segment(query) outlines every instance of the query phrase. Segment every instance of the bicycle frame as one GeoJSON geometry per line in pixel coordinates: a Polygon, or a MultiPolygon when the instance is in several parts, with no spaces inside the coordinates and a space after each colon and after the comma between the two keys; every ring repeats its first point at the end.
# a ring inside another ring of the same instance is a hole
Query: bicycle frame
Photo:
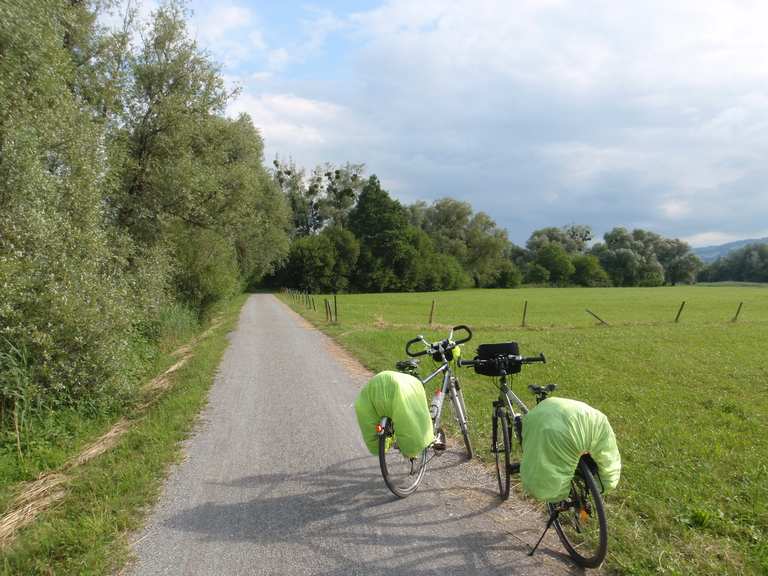
{"type": "Polygon", "coordinates": [[[527,414],[529,410],[525,403],[523,402],[509,386],[507,380],[507,376],[501,376],[499,384],[499,400],[509,411],[512,415],[513,418],[519,415],[515,412],[514,403],[518,406],[522,415],[527,414]]]}
{"type": "Polygon", "coordinates": [[[440,422],[446,394],[450,394],[452,402],[455,402],[455,395],[452,376],[452,372],[449,361],[446,361],[430,374],[423,379],[420,379],[423,385],[425,385],[434,379],[440,374],[443,373],[443,380],[441,388],[441,393],[443,396],[443,400],[440,404],[436,415],[433,420],[433,432],[436,434],[440,426],[440,422]]]}

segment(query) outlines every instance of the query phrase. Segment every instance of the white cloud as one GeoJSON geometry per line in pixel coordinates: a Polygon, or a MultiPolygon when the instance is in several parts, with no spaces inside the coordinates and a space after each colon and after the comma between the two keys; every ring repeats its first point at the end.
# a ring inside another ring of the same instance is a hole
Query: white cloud
{"type": "Polygon", "coordinates": [[[250,115],[255,126],[261,130],[269,149],[287,151],[288,155],[293,150],[298,150],[308,145],[321,147],[328,144],[336,134],[337,123],[345,112],[343,108],[331,103],[299,97],[292,94],[265,94],[258,96],[243,94],[228,108],[228,115],[235,116],[244,112],[250,115]]]}
{"type": "Polygon", "coordinates": [[[252,57],[254,53],[260,53],[268,49],[257,17],[250,8],[228,0],[211,3],[198,0],[195,4],[191,25],[192,31],[200,44],[212,53],[217,60],[230,70],[236,69],[252,57]]]}

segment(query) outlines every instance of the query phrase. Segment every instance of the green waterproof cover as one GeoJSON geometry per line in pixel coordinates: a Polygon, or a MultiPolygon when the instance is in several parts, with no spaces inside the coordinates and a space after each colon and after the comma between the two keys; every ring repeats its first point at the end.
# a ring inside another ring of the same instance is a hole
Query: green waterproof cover
{"type": "Polygon", "coordinates": [[[413,376],[395,371],[384,371],[377,374],[362,388],[355,402],[355,409],[358,422],[364,442],[372,454],[378,454],[378,437],[375,428],[383,416],[387,416],[393,421],[396,439],[402,453],[413,458],[433,441],[433,428],[423,386],[419,380],[413,376]]]}
{"type": "Polygon", "coordinates": [[[556,502],[567,498],[570,488],[570,481],[577,467],[581,455],[589,453],[597,465],[599,476],[598,483],[606,492],[615,488],[620,480],[621,460],[614,433],[605,415],[596,409],[582,402],[559,397],[545,399],[523,417],[523,453],[520,472],[524,490],[536,498],[548,502],[556,502]]]}

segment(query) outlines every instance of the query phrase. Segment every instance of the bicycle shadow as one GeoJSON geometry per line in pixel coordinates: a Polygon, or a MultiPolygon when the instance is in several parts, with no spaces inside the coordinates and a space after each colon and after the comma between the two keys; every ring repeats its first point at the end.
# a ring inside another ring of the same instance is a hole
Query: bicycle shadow
{"type": "MultiPolygon", "coordinates": [[[[448,575],[542,573],[542,563],[551,566],[551,571],[544,569],[543,573],[580,574],[580,570],[571,568],[566,556],[543,549],[533,558],[527,556],[528,547],[518,536],[510,535],[488,518],[488,513],[498,508],[498,498],[492,498],[485,487],[463,487],[459,489],[430,485],[428,478],[418,492],[406,499],[396,498],[386,490],[375,462],[369,457],[359,457],[330,465],[320,470],[303,470],[299,465],[277,473],[249,475],[230,482],[218,483],[223,501],[209,502],[183,511],[165,520],[164,526],[172,530],[197,534],[197,543],[234,542],[251,544],[267,555],[309,555],[319,563],[312,573],[325,575],[358,573],[415,576],[438,573],[448,575]],[[467,492],[474,494],[477,498],[467,498],[467,492]]],[[[427,471],[438,479],[437,468],[427,471]]]]}

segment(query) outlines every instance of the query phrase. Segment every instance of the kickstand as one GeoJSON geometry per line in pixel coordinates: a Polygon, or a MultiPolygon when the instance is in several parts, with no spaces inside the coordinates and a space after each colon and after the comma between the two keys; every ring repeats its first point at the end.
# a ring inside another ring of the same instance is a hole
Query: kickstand
{"type": "Polygon", "coordinates": [[[550,528],[556,519],[559,513],[557,510],[553,510],[550,514],[547,524],[539,539],[535,545],[528,554],[528,556],[532,556],[536,550],[539,546],[547,532],[550,528]]]}

